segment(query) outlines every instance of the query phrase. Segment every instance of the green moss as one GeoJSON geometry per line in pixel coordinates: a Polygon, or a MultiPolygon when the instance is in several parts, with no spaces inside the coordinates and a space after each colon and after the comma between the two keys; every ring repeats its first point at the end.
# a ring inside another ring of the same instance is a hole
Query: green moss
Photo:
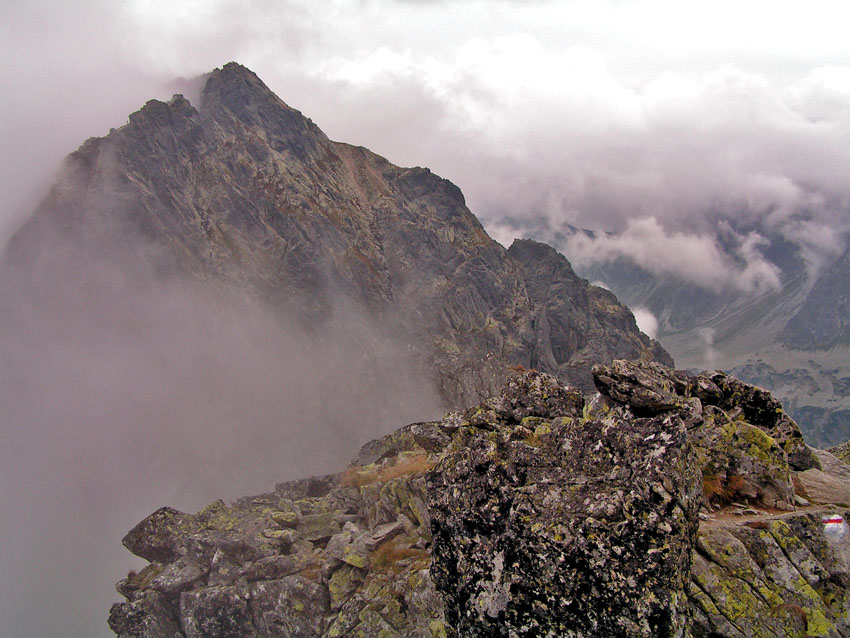
{"type": "Polygon", "coordinates": [[[779,453],[781,449],[775,440],[759,428],[746,424],[741,429],[741,433],[744,439],[749,446],[747,451],[749,455],[757,459],[766,465],[775,465],[780,464],[781,454],[779,453]]]}
{"type": "Polygon", "coordinates": [[[807,617],[807,637],[826,636],[835,630],[835,626],[825,616],[819,609],[809,609],[804,607],[807,617]]]}
{"type": "Polygon", "coordinates": [[[343,553],[343,560],[347,563],[353,566],[361,569],[366,567],[367,560],[366,556],[358,552],[354,546],[349,545],[344,548],[343,553]]]}
{"type": "Polygon", "coordinates": [[[294,512],[290,511],[284,512],[276,511],[278,512],[271,512],[270,517],[274,522],[284,527],[295,527],[298,521],[298,515],[294,512]]]}

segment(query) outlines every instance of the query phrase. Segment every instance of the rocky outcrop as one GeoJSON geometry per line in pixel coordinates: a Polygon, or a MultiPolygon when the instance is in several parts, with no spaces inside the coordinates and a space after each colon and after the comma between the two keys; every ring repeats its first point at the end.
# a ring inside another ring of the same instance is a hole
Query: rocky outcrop
{"type": "Polygon", "coordinates": [[[69,288],[88,281],[101,295],[111,292],[101,281],[103,272],[127,272],[133,289],[163,278],[190,277],[193,286],[224,287],[257,300],[274,315],[293,315],[314,334],[343,330],[348,322],[368,321],[383,338],[401,343],[428,373],[447,407],[471,406],[498,390],[513,365],[539,368],[590,391],[590,363],[642,356],[673,364],[666,352],[638,330],[632,314],[611,295],[576,276],[565,259],[544,245],[521,241],[508,252],[490,237],[466,206],[460,189],[424,168],[400,168],[367,150],[329,140],[313,122],[285,104],[249,70],[233,62],[208,74],[198,105],[178,95],[168,102],[151,100],[124,125],[104,138],[92,138],[68,158],[60,181],[10,245],[4,265],[27,274],[23,290],[39,290],[39,275],[52,282],[58,273],[70,273],[69,288]]]}
{"type": "Polygon", "coordinates": [[[460,636],[683,636],[689,612],[685,592],[701,494],[700,475],[682,418],[665,415],[624,421],[620,408],[584,415],[580,395],[537,390],[542,377],[528,373],[509,382],[505,393],[548,395],[549,403],[517,414],[503,409],[501,399],[486,403],[469,419],[474,425],[455,438],[442,462],[429,474],[429,492],[434,546],[431,573],[446,602],[446,622],[460,636]]]}
{"type": "MultiPolygon", "coordinates": [[[[617,358],[634,359],[643,356],[672,367],[674,361],[655,340],[648,343],[634,338],[634,316],[609,290],[591,285],[576,275],[567,259],[549,245],[527,239],[514,241],[507,254],[519,263],[524,274],[526,289],[533,306],[532,323],[535,334],[534,347],[531,352],[528,367],[546,371],[575,384],[593,364],[610,360],[612,351],[626,353],[617,358]]],[[[579,385],[587,391],[592,386],[579,385]]]]}
{"type": "Polygon", "coordinates": [[[849,515],[844,497],[850,490],[850,468],[832,454],[798,447],[795,425],[761,391],[716,372],[691,375],[650,362],[619,361],[593,369],[599,392],[589,401],[551,376],[534,371],[516,372],[498,395],[471,409],[449,413],[439,422],[415,423],[364,446],[345,473],[279,484],[274,491],[226,505],[217,501],[193,516],[163,507],[127,534],[124,544],[151,564],[117,585],[127,601],[113,606],[109,624],[121,638],[252,636],[558,636],[759,637],[850,636],[850,534],[834,522],[827,531],[823,521],[849,515]]]}
{"type": "Polygon", "coordinates": [[[442,602],[429,577],[430,534],[424,475],[450,437],[439,423],[412,424],[361,450],[362,465],[356,464],[343,474],[278,484],[274,492],[242,499],[228,506],[218,501],[192,516],[163,507],[136,526],[122,541],[131,551],[151,561],[150,566],[118,583],[118,589],[129,601],[113,606],[108,623],[121,638],[292,636],[444,636],[442,602]]]}

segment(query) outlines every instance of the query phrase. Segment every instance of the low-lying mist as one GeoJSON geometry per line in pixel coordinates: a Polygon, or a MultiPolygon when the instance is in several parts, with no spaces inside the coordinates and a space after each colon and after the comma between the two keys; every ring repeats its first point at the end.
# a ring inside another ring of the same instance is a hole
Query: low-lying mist
{"type": "Polygon", "coordinates": [[[119,598],[112,585],[140,562],[120,546],[120,539],[140,519],[164,504],[193,512],[217,497],[227,500],[272,489],[276,481],[342,470],[361,444],[408,422],[436,417],[441,410],[432,382],[419,370],[406,346],[388,341],[361,312],[337,310],[329,328],[306,330],[284,312],[272,312],[247,294],[201,279],[155,279],[128,275],[112,262],[92,257],[70,266],[51,249],[24,272],[4,271],[0,340],[0,438],[0,506],[3,510],[0,597],[1,636],[78,637],[112,636],[105,622],[110,604],[119,598]]]}

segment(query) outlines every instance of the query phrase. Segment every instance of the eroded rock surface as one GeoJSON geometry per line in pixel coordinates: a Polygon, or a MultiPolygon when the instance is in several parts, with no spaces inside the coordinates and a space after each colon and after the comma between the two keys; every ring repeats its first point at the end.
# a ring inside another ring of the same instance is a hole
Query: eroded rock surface
{"type": "Polygon", "coordinates": [[[441,421],[412,424],[364,446],[345,473],[278,484],[273,492],[227,504],[217,501],[193,516],[163,507],[128,533],[124,544],[151,564],[117,585],[127,601],[113,606],[109,624],[121,638],[268,636],[563,636],[579,638],[622,636],[687,637],[850,636],[850,534],[826,535],[823,520],[850,514],[843,499],[850,489],[850,469],[834,455],[800,446],[793,421],[761,391],[716,372],[694,376],[653,363],[618,362],[593,369],[600,393],[589,400],[549,375],[534,371],[518,372],[497,395],[474,408],[447,414],[441,421]]]}
{"type": "MultiPolygon", "coordinates": [[[[578,393],[527,416],[506,414],[488,421],[486,430],[476,426],[464,429],[440,464],[428,475],[434,547],[431,574],[447,602],[446,620],[459,636],[682,636],[688,621],[686,589],[701,492],[701,475],[682,419],[676,415],[637,418],[625,423],[620,407],[586,417],[578,393]]],[[[535,385],[540,376],[529,372],[508,384],[508,392],[535,385]]],[[[481,418],[472,412],[470,422],[481,418]]]]}

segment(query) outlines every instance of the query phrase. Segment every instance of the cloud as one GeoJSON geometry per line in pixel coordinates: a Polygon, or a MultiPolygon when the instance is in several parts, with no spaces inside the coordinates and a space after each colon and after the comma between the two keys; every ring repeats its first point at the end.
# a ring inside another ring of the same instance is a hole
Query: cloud
{"type": "Polygon", "coordinates": [[[4,551],[0,557],[0,609],[4,636],[109,636],[105,620],[116,595],[113,584],[138,563],[120,546],[120,539],[140,519],[165,504],[193,512],[219,497],[226,500],[271,490],[276,482],[341,470],[364,443],[406,423],[437,417],[442,413],[434,386],[410,354],[408,344],[396,343],[369,318],[338,303],[333,331],[315,327],[310,335],[295,319],[270,310],[237,291],[218,290],[199,281],[153,280],[143,273],[129,272],[106,259],[65,261],[59,244],[35,271],[14,280],[7,269],[0,280],[0,411],[3,426],[0,453],[0,504],[4,512],[4,551]]]}
{"type": "Polygon", "coordinates": [[[634,307],[632,311],[639,329],[650,337],[655,339],[658,329],[658,321],[654,314],[651,311],[644,307],[634,307]]]}
{"type": "Polygon", "coordinates": [[[716,292],[729,288],[746,292],[762,292],[780,287],[779,270],[764,257],[758,249],[764,240],[754,233],[741,237],[735,237],[737,244],[731,256],[712,236],[666,231],[655,218],[629,220],[623,233],[590,235],[577,233],[568,238],[562,248],[578,267],[598,262],[613,261],[622,257],[629,258],[651,273],[676,273],[680,278],[716,292]]]}

